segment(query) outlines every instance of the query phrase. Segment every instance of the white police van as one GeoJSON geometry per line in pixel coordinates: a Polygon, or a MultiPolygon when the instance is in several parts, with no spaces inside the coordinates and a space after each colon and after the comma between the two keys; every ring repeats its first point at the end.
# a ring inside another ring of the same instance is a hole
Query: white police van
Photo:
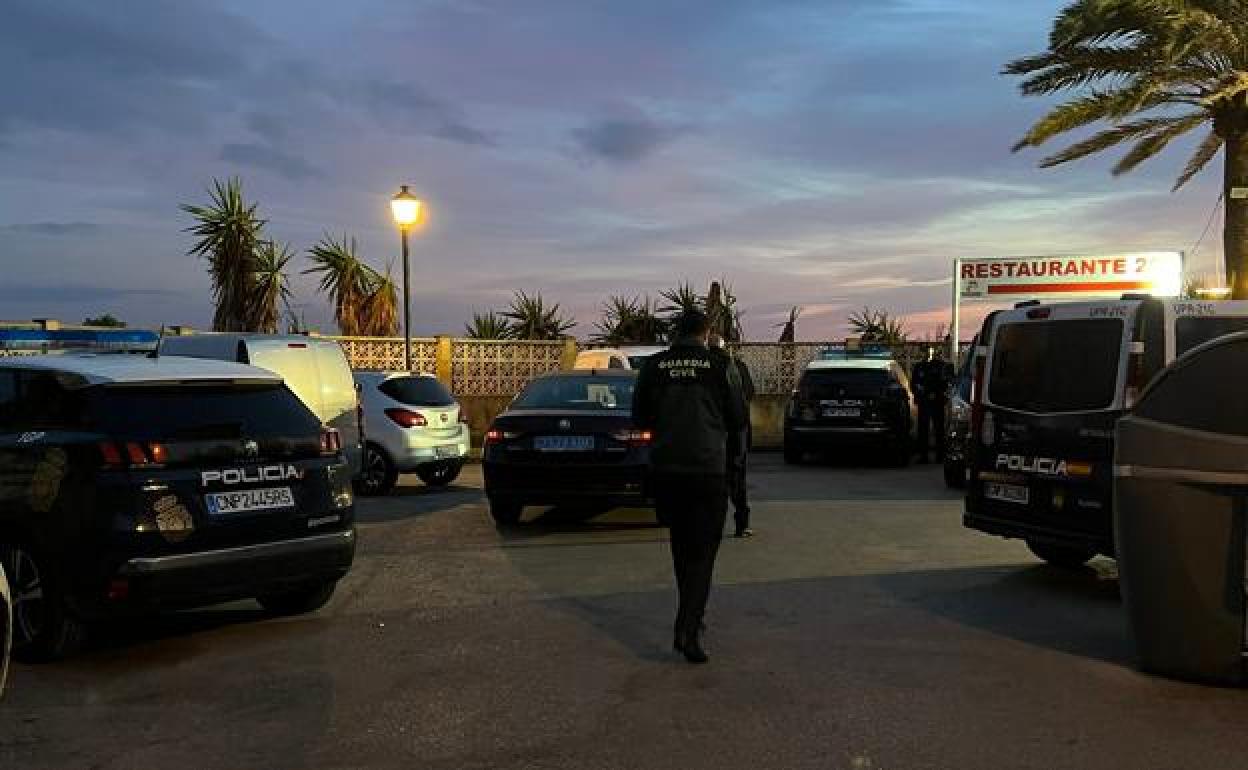
{"type": "Polygon", "coordinates": [[[1248,328],[1248,301],[1195,301],[1163,300],[1129,295],[1121,300],[1056,304],[1022,303],[1013,309],[990,314],[984,322],[975,353],[971,399],[972,422],[968,444],[970,470],[964,524],[970,528],[1005,537],[1023,539],[1037,556],[1056,565],[1077,566],[1098,554],[1113,556],[1111,502],[1114,422],[1131,407],[1151,378],[1182,353],[1211,339],[1248,328]]]}

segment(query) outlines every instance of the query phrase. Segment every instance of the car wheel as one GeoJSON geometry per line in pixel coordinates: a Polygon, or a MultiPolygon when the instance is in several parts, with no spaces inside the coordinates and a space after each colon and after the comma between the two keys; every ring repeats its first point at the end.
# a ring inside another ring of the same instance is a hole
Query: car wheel
{"type": "Polygon", "coordinates": [[[519,523],[523,510],[523,504],[517,501],[491,498],[489,502],[490,514],[499,528],[514,526],[519,523]]]}
{"type": "Polygon", "coordinates": [[[1057,545],[1049,543],[1027,540],[1026,543],[1029,549],[1039,558],[1052,565],[1065,568],[1076,568],[1084,566],[1097,552],[1092,549],[1057,545]]]}
{"type": "Polygon", "coordinates": [[[960,489],[965,488],[966,484],[965,473],[965,466],[959,463],[950,463],[946,462],[943,467],[944,481],[947,487],[954,489],[960,489]]]}
{"type": "Polygon", "coordinates": [[[48,562],[35,550],[24,544],[3,547],[2,556],[5,570],[9,579],[12,601],[12,654],[15,659],[31,662],[50,661],[71,655],[81,647],[86,637],[86,626],[69,611],[57,577],[50,569],[48,562]]]}
{"type": "Polygon", "coordinates": [[[257,601],[270,613],[278,616],[303,614],[315,611],[323,607],[330,599],[335,591],[337,580],[331,580],[303,586],[289,590],[257,597],[257,601]]]}
{"type": "Polygon", "coordinates": [[[367,444],[364,453],[364,469],[356,484],[358,493],[364,496],[378,496],[388,494],[396,485],[398,477],[398,472],[393,462],[385,451],[375,444],[367,444]]]}
{"type": "Polygon", "coordinates": [[[458,478],[462,469],[462,463],[451,463],[419,468],[415,471],[423,483],[429,486],[440,487],[447,486],[458,478]]]}

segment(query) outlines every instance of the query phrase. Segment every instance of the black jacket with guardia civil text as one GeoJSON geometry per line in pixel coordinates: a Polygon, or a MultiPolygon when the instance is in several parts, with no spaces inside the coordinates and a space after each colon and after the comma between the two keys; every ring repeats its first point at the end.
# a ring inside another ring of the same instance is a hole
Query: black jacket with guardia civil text
{"type": "Polygon", "coordinates": [[[725,474],[728,436],[745,428],[748,417],[737,370],[731,359],[723,352],[710,349],[697,339],[679,341],[666,351],[648,357],[639,375],[634,393],[633,418],[638,427],[653,432],[651,466],[658,473],[725,474]]]}

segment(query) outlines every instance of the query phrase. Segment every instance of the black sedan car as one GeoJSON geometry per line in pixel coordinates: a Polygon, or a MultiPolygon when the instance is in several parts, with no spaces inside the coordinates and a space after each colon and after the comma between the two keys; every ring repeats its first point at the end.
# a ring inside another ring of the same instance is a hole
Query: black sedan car
{"type": "Polygon", "coordinates": [[[93,620],[253,597],[276,614],[308,612],[326,603],[352,563],[355,541],[351,479],[336,430],[325,428],[273,372],[233,363],[164,357],[62,355],[0,359],[0,557],[12,589],[13,656],[25,660],[47,660],[72,653],[93,620]]]}
{"type": "Polygon", "coordinates": [[[533,380],[495,420],[486,434],[483,458],[485,489],[496,524],[506,526],[518,523],[525,505],[589,505],[603,508],[649,504],[646,483],[651,435],[632,425],[632,402],[636,373],[629,370],[578,370],[543,376],[533,380]]]}

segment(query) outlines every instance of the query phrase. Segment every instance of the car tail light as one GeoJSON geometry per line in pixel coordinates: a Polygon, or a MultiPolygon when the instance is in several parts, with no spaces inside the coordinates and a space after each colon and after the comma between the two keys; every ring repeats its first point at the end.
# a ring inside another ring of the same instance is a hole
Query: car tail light
{"type": "Polygon", "coordinates": [[[491,428],[486,432],[485,437],[486,443],[497,443],[503,439],[503,432],[496,428],[491,428]]]}
{"type": "Polygon", "coordinates": [[[320,450],[322,455],[336,455],[341,451],[342,447],[341,439],[339,431],[333,428],[323,427],[320,434],[320,450]]]}
{"type": "Polygon", "coordinates": [[[1125,407],[1129,409],[1135,404],[1144,385],[1144,355],[1145,349],[1143,341],[1135,341],[1131,343],[1127,369],[1127,380],[1125,394],[1125,407]]]}
{"type": "Polygon", "coordinates": [[[427,426],[427,420],[422,414],[410,410],[398,408],[385,409],[385,415],[394,422],[404,428],[423,427],[427,426]]]}
{"type": "Polygon", "coordinates": [[[616,440],[625,443],[636,446],[642,446],[649,445],[653,438],[652,432],[648,430],[636,429],[623,429],[612,432],[611,437],[616,440]]]}
{"type": "Polygon", "coordinates": [[[168,462],[168,451],[164,445],[156,442],[128,442],[122,443],[106,441],[98,444],[104,467],[115,469],[125,467],[145,468],[156,467],[162,467],[168,462]]]}

